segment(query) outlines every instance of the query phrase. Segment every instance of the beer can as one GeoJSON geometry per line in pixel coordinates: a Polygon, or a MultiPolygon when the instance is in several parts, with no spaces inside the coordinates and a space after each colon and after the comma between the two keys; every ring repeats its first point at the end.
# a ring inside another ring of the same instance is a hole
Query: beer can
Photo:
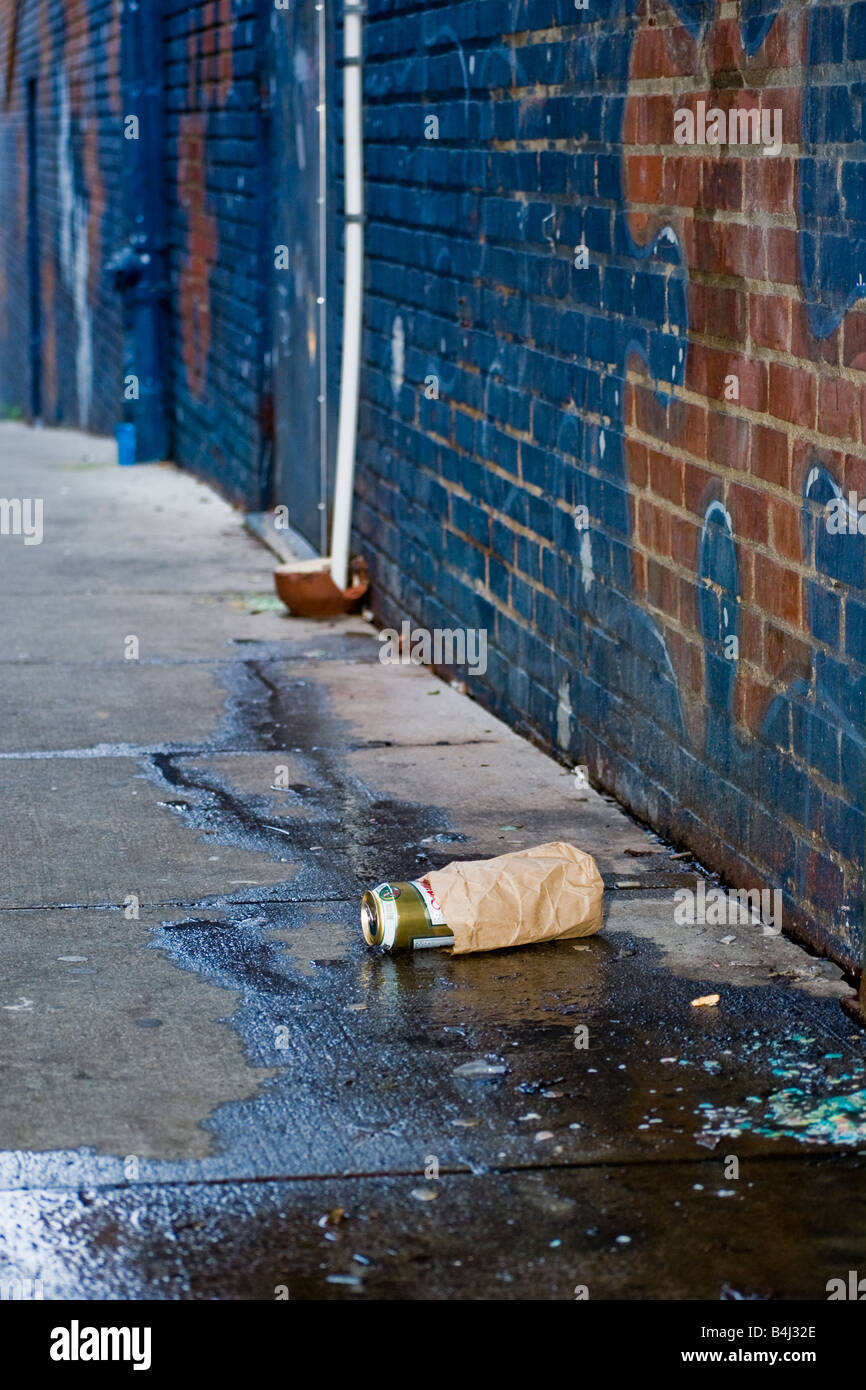
{"type": "Polygon", "coordinates": [[[364,937],[368,945],[381,947],[386,950],[403,949],[421,949],[454,945],[454,938],[445,922],[441,908],[427,881],[423,879],[405,882],[382,883],[364,893],[361,906],[361,924],[364,937]]]}

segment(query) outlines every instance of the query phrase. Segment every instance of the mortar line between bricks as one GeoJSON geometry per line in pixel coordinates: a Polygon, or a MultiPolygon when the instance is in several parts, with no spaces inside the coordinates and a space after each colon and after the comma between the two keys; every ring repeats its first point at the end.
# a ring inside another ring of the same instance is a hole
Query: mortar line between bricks
{"type": "MultiPolygon", "coordinates": [[[[149,1188],[183,1189],[200,1187],[255,1186],[278,1183],[365,1181],[424,1177],[424,1168],[414,1168],[343,1172],[252,1175],[215,1177],[154,1179],[135,1183],[101,1182],[10,1187],[0,1185],[0,1193],[7,1196],[14,1193],[85,1192],[95,1190],[102,1192],[134,1191],[149,1188]]],[[[578,1162],[554,1164],[535,1163],[494,1166],[478,1174],[468,1167],[440,1166],[440,1174],[477,1179],[506,1177],[528,1173],[577,1173],[591,1171],[654,1169],[685,1166],[699,1169],[711,1163],[718,1163],[718,1158],[708,1153],[706,1157],[655,1157],[578,1162]]],[[[764,1164],[830,1162],[845,1164],[857,1158],[853,1153],[840,1154],[831,1149],[818,1149],[805,1153],[796,1150],[750,1155],[747,1162],[764,1164]]],[[[34,1150],[11,1150],[18,1155],[46,1152],[34,1150]]]]}

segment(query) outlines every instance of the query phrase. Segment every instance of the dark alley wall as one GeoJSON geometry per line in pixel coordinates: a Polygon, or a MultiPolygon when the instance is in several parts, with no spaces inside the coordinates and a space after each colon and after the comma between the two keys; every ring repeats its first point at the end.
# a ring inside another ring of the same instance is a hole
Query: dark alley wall
{"type": "Polygon", "coordinates": [[[31,417],[35,409],[47,422],[111,431],[118,416],[122,377],[120,305],[104,274],[104,263],[118,242],[121,212],[117,195],[121,162],[120,41],[118,0],[57,0],[56,4],[9,0],[0,13],[0,287],[0,410],[31,417]],[[32,371],[31,345],[38,333],[38,370],[32,371]]]}
{"type": "MultiPolygon", "coordinates": [[[[569,0],[369,0],[366,22],[367,283],[356,527],[383,620],[489,632],[488,672],[467,678],[474,695],[741,885],[785,889],[786,917],[840,960],[855,962],[863,912],[866,539],[857,528],[857,498],[866,495],[866,3],[683,0],[569,0]],[[676,144],[675,111],[708,106],[781,112],[781,149],[676,144]],[[850,534],[827,524],[839,507],[854,520],[850,534]]],[[[269,495],[274,198],[303,221],[312,214],[274,183],[272,53],[282,31],[266,0],[163,0],[164,202],[168,240],[165,367],[171,455],[254,507],[269,495]]],[[[124,239],[120,0],[9,0],[0,18],[3,93],[0,126],[0,410],[33,414],[29,343],[33,285],[38,282],[43,419],[108,432],[122,416],[123,311],[104,264],[124,239]],[[35,80],[35,179],[28,172],[28,86],[35,80]],[[37,225],[39,253],[28,258],[28,226],[37,225]]],[[[287,418],[311,402],[279,400],[287,418]]]]}
{"type": "Polygon", "coordinates": [[[170,327],[169,382],[172,456],[180,463],[217,481],[230,496],[257,506],[264,502],[263,454],[265,295],[270,257],[266,256],[268,176],[264,161],[263,98],[267,89],[261,18],[264,7],[253,0],[162,0],[166,139],[165,173],[171,288],[168,305],[170,327]]]}
{"type": "MultiPolygon", "coordinates": [[[[129,171],[124,133],[129,114],[147,120],[147,108],[123,82],[122,0],[8,0],[0,16],[0,64],[4,85],[0,122],[0,411],[105,433],[134,411],[124,404],[124,323],[128,306],[106,266],[132,230],[123,199],[129,171]],[[34,292],[39,299],[41,390],[27,351],[34,292]],[[28,103],[35,108],[34,139],[28,139],[28,103]],[[28,273],[35,254],[27,233],[38,240],[35,276],[28,273]]],[[[260,239],[266,235],[264,157],[262,4],[229,0],[162,0],[163,113],[161,187],[153,192],[164,204],[169,276],[162,298],[166,320],[163,369],[169,414],[169,451],[175,460],[211,478],[236,500],[263,501],[264,334],[266,273],[260,239]]],[[[135,369],[135,343],[127,341],[126,371],[135,369]]]]}

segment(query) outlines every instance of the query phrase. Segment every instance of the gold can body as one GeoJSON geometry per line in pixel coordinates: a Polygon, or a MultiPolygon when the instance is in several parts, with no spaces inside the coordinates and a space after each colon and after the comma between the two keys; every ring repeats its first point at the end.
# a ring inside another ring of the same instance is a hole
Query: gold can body
{"type": "Polygon", "coordinates": [[[440,907],[426,880],[382,883],[364,893],[361,906],[361,924],[365,941],[372,946],[378,946],[385,950],[420,949],[454,945],[454,938],[445,921],[440,907]]]}

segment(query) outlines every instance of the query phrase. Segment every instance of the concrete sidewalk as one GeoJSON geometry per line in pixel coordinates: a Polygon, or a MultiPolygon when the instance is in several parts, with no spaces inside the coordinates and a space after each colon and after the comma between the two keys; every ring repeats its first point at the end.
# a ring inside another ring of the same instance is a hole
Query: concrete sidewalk
{"type": "Polygon", "coordinates": [[[3,619],[0,760],[4,802],[0,910],[0,1279],[42,1279],[46,1298],[572,1298],[583,1285],[594,1298],[825,1298],[826,1281],[863,1266],[866,1217],[857,1201],[866,1149],[863,1041],[841,1011],[839,971],[753,923],[735,927],[676,925],[673,894],[702,873],[465,697],[421,668],[380,665],[375,630],[360,618],[319,624],[287,618],[272,599],[273,556],[243,531],[242,519],[203,485],[169,467],[116,468],[113,444],[77,434],[0,426],[3,496],[44,498],[44,541],[0,536],[3,619]],[[385,959],[364,947],[357,920],[361,890],[374,882],[552,839],[569,839],[596,855],[608,887],[606,930],[591,940],[456,960],[439,951],[385,959]],[[479,1058],[506,1070],[467,1079],[457,1069],[479,1058]],[[691,1000],[717,991],[718,1008],[693,1008],[691,1000]]]}

